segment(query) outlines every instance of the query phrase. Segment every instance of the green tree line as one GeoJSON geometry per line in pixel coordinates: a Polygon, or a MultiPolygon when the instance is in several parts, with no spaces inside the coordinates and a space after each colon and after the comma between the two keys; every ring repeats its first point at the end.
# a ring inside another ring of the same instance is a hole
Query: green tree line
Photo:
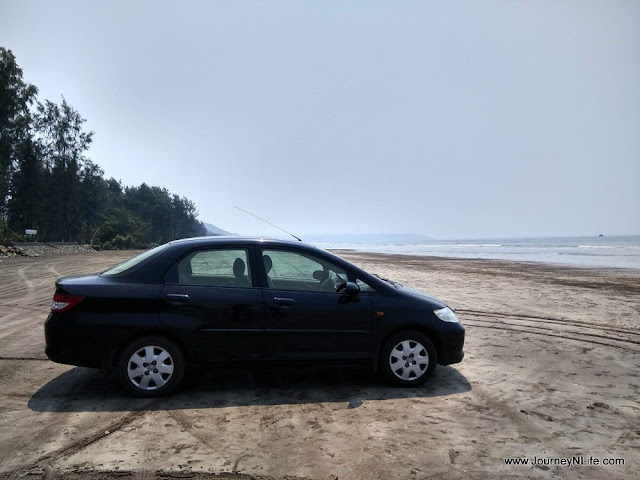
{"type": "Polygon", "coordinates": [[[165,188],[143,184],[137,187],[125,186],[118,180],[104,177],[104,173],[87,155],[94,134],[84,128],[85,119],[63,98],[60,104],[46,100],[40,102],[37,97],[38,89],[23,80],[23,73],[10,50],[0,47],[0,241],[21,240],[26,229],[36,229],[40,241],[61,241],[100,244],[106,248],[138,248],[163,243],[174,239],[205,235],[207,230],[197,218],[197,209],[191,200],[171,193],[165,188]]]}

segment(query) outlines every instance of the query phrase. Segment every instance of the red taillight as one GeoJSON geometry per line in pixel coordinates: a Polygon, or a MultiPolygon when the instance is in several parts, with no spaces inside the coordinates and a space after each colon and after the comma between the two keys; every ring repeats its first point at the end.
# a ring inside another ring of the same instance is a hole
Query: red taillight
{"type": "Polygon", "coordinates": [[[70,310],[86,297],[72,295],[60,294],[55,294],[53,298],[51,310],[53,312],[62,312],[70,310]]]}

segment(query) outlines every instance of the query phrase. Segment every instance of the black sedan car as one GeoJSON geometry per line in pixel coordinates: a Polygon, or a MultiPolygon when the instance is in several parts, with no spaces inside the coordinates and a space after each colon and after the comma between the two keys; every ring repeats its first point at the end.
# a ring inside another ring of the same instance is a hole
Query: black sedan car
{"type": "Polygon", "coordinates": [[[45,323],[46,353],[53,362],[99,368],[116,377],[126,391],[137,396],[150,397],[168,394],[178,386],[188,366],[270,363],[357,363],[368,365],[396,386],[419,386],[432,375],[437,363],[445,365],[462,361],[465,330],[452,309],[437,299],[392,281],[371,274],[328,252],[299,242],[231,237],[206,237],[174,241],[155,248],[99,274],[62,278],[57,281],[51,311],[45,323]]]}

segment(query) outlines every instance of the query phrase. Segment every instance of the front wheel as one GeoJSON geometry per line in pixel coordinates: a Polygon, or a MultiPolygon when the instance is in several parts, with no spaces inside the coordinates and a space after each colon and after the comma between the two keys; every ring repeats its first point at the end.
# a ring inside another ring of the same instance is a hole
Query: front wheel
{"type": "Polygon", "coordinates": [[[425,383],[434,372],[437,362],[437,353],[433,344],[425,334],[415,330],[406,330],[391,335],[383,344],[380,355],[380,370],[385,379],[394,385],[410,387],[419,386],[425,383]]]}
{"type": "Polygon", "coordinates": [[[147,336],[134,341],[123,350],[118,363],[117,374],[119,382],[123,389],[134,396],[147,398],[167,395],[176,389],[181,381],[184,373],[184,358],[180,349],[172,342],[166,338],[154,336],[147,336]]]}

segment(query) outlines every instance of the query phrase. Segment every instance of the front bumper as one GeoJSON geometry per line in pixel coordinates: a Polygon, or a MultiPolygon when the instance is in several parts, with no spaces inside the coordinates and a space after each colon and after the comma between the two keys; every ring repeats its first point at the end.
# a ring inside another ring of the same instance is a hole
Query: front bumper
{"type": "Polygon", "coordinates": [[[447,365],[461,362],[464,357],[464,351],[465,329],[462,323],[451,323],[441,322],[445,325],[442,325],[439,334],[440,342],[438,354],[438,363],[442,365],[447,365]]]}

